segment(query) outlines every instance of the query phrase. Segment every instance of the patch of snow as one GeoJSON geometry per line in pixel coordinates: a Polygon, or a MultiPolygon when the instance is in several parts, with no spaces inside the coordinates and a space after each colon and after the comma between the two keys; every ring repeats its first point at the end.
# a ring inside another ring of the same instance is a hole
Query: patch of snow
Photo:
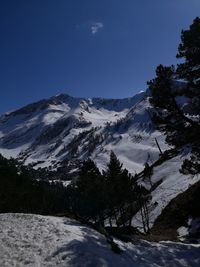
{"type": "Polygon", "coordinates": [[[177,229],[179,239],[182,241],[187,241],[191,239],[189,238],[195,239],[196,242],[200,243],[200,238],[199,240],[200,232],[200,218],[191,218],[191,217],[188,219],[187,226],[181,226],[181,227],[177,229]]]}
{"type": "Polygon", "coordinates": [[[178,267],[189,266],[198,267],[200,264],[200,245],[184,244],[172,242],[161,242],[157,243],[144,241],[138,241],[126,243],[118,240],[114,240],[122,250],[122,254],[115,254],[111,249],[104,236],[90,228],[75,221],[70,219],[29,214],[13,214],[0,214],[0,266],[28,266],[32,267],[39,266],[46,266],[91,267],[152,267],[178,267]]]}
{"type": "Polygon", "coordinates": [[[23,146],[12,149],[0,148],[0,155],[1,153],[4,157],[9,159],[10,158],[17,158],[22,150],[24,150],[28,148],[29,144],[25,144],[27,145],[21,145],[23,146]]]}
{"type": "MultiPolygon", "coordinates": [[[[161,213],[163,209],[167,206],[169,202],[179,194],[187,190],[190,186],[194,184],[200,180],[200,175],[184,175],[179,172],[183,161],[186,156],[178,156],[173,158],[154,168],[154,172],[151,178],[153,184],[162,180],[160,184],[152,193],[152,198],[150,202],[149,206],[150,226],[152,226],[155,220],[161,213]]],[[[136,226],[142,229],[142,221],[140,211],[134,217],[132,221],[133,226],[136,226]]]]}
{"type": "Polygon", "coordinates": [[[188,236],[188,228],[184,226],[182,226],[177,229],[178,234],[178,238],[182,241],[183,241],[186,239],[184,238],[188,236]]]}

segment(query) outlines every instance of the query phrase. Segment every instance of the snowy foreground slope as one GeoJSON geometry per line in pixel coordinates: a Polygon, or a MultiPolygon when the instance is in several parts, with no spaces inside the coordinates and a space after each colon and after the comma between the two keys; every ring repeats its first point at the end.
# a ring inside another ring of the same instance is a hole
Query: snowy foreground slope
{"type": "Polygon", "coordinates": [[[73,220],[55,217],[47,217],[38,215],[18,214],[0,214],[0,266],[70,266],[75,266],[79,267],[83,266],[98,267],[109,266],[118,267],[143,267],[152,266],[157,267],[161,266],[178,267],[195,267],[200,266],[200,245],[185,244],[170,242],[151,243],[146,241],[136,241],[133,243],[125,243],[115,240],[123,251],[121,254],[115,254],[111,249],[104,236],[93,230],[73,220]]]}

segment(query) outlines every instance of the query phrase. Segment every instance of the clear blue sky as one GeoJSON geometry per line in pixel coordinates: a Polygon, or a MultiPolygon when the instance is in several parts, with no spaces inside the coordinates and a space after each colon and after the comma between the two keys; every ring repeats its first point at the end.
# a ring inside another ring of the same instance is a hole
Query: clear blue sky
{"type": "Polygon", "coordinates": [[[146,88],[146,81],[154,77],[155,67],[160,63],[168,65],[176,63],[175,57],[180,37],[181,29],[188,28],[194,18],[200,14],[200,0],[0,0],[0,113],[13,109],[34,101],[60,93],[67,93],[73,96],[96,97],[96,96],[116,98],[121,98],[131,96],[141,90],[146,88]]]}

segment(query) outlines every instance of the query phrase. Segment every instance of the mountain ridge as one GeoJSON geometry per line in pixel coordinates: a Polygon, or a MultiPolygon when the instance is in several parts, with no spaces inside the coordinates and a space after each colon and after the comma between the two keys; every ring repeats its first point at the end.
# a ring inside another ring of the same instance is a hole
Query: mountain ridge
{"type": "MultiPolygon", "coordinates": [[[[128,107],[121,102],[115,102],[118,100],[111,100],[110,105],[99,99],[94,103],[90,98],[86,100],[66,97],[64,96],[50,98],[50,104],[39,102],[39,107],[42,103],[42,108],[36,109],[34,103],[34,111],[29,107],[20,109],[25,111],[23,115],[21,112],[12,113],[5,118],[0,118],[0,152],[4,156],[17,158],[23,164],[27,165],[29,164],[36,169],[45,168],[52,172],[54,176],[47,179],[68,180],[74,179],[82,161],[89,158],[93,159],[100,170],[106,170],[109,159],[111,150],[116,154],[123,166],[133,175],[144,170],[145,162],[152,166],[160,157],[160,152],[156,143],[156,139],[160,146],[163,153],[171,147],[165,141],[166,137],[164,133],[157,130],[151,117],[155,110],[153,108],[149,100],[149,91],[140,94],[132,98],[128,100],[128,107]]],[[[189,188],[193,184],[199,181],[199,175],[183,175],[180,171],[184,159],[188,158],[190,154],[189,150],[183,147],[183,151],[179,151],[171,158],[166,159],[154,167],[149,181],[142,177],[137,182],[150,189],[152,183],[155,187],[151,194],[152,198],[149,204],[149,210],[150,226],[151,228],[155,220],[172,199],[189,188]]],[[[140,211],[132,218],[132,225],[142,228],[142,221],[140,211]]],[[[181,105],[184,105],[183,101],[180,101],[181,105]]]]}
{"type": "Polygon", "coordinates": [[[0,117],[0,153],[7,157],[12,156],[18,158],[25,164],[33,163],[39,167],[44,167],[53,166],[55,168],[64,162],[72,160],[82,160],[89,157],[95,160],[101,168],[105,168],[105,163],[109,156],[110,151],[114,150],[129,171],[134,172],[142,170],[144,163],[148,157],[148,153],[152,154],[152,161],[158,156],[159,152],[153,140],[156,137],[161,138],[165,149],[164,140],[159,133],[155,130],[148,111],[152,109],[149,103],[149,92],[146,91],[129,98],[119,99],[89,98],[75,98],[65,94],[62,94],[35,102],[10,113],[6,113],[0,117]],[[131,156],[127,149],[133,149],[134,146],[136,152],[131,156]],[[134,163],[135,154],[140,154],[142,153],[134,163]],[[35,164],[38,160],[40,164],[35,164]],[[46,163],[41,164],[42,161],[46,163]]]}

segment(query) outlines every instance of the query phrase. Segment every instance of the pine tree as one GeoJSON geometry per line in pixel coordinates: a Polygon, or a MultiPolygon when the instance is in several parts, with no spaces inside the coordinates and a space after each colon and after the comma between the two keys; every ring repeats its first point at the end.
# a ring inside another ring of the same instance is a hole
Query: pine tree
{"type": "MultiPolygon", "coordinates": [[[[178,65],[177,71],[177,75],[179,79],[183,79],[187,82],[186,95],[190,100],[190,108],[193,113],[199,114],[200,110],[200,17],[196,17],[188,30],[183,30],[181,34],[181,42],[178,48],[177,58],[181,58],[184,59],[184,62],[178,65]]],[[[194,121],[193,126],[190,130],[190,134],[188,134],[188,140],[192,145],[193,154],[190,160],[186,160],[183,164],[182,169],[183,173],[185,168],[186,169],[193,174],[194,172],[199,173],[200,171],[200,152],[199,148],[200,144],[199,140],[200,130],[200,122],[199,120],[195,122],[194,121]]]]}
{"type": "Polygon", "coordinates": [[[195,159],[195,168],[198,169],[200,154],[199,146],[200,144],[199,138],[200,132],[200,125],[198,119],[194,120],[190,117],[184,114],[184,110],[180,108],[176,101],[177,96],[186,95],[189,99],[189,107],[191,112],[199,114],[200,108],[200,18],[196,18],[188,30],[182,31],[181,36],[181,42],[178,49],[177,57],[185,59],[183,63],[179,64],[176,70],[172,67],[165,67],[161,65],[156,68],[156,77],[152,80],[148,82],[149,88],[151,92],[151,96],[150,100],[156,111],[153,117],[155,123],[160,130],[164,131],[167,136],[166,140],[169,144],[174,145],[177,149],[181,149],[185,145],[190,144],[192,148],[192,152],[195,159]],[[177,78],[182,79],[187,83],[181,89],[177,87],[175,82],[177,78]]]}
{"type": "Polygon", "coordinates": [[[156,77],[147,83],[149,87],[151,94],[150,102],[154,107],[156,112],[153,117],[153,119],[158,128],[168,134],[167,140],[170,144],[174,144],[174,142],[178,143],[181,139],[182,133],[179,129],[183,129],[185,121],[189,121],[188,117],[185,117],[183,113],[180,109],[176,102],[176,95],[177,93],[174,87],[174,79],[175,71],[173,66],[169,67],[166,67],[162,65],[159,65],[156,70],[156,77]]]}
{"type": "Polygon", "coordinates": [[[104,218],[104,214],[103,216],[104,210],[104,189],[103,191],[104,183],[103,177],[101,174],[98,168],[94,162],[90,159],[84,161],[80,169],[78,180],[77,179],[76,185],[77,193],[75,194],[78,199],[78,201],[76,204],[76,210],[80,215],[86,219],[92,219],[96,221],[100,221],[103,225],[104,218]]]}
{"type": "Polygon", "coordinates": [[[191,139],[191,133],[194,133],[198,127],[197,123],[190,118],[185,115],[183,110],[179,106],[176,101],[176,97],[180,95],[180,90],[176,89],[175,78],[175,70],[173,66],[169,67],[164,67],[163,65],[159,65],[156,70],[156,77],[147,83],[149,87],[151,94],[150,102],[154,107],[156,112],[153,117],[153,119],[158,128],[166,133],[167,135],[166,141],[171,144],[177,146],[177,148],[187,144],[189,139],[191,139]]]}
{"type": "Polygon", "coordinates": [[[186,80],[188,85],[186,93],[187,93],[187,96],[191,98],[191,104],[194,111],[194,107],[199,113],[200,109],[200,19],[198,16],[193,22],[189,29],[187,30],[183,30],[181,34],[181,42],[178,48],[178,51],[177,58],[183,58],[184,62],[178,65],[177,71],[178,77],[178,78],[186,80]]]}
{"type": "Polygon", "coordinates": [[[123,172],[122,167],[122,165],[118,159],[113,151],[111,151],[110,156],[110,160],[107,166],[107,169],[105,173],[104,171],[104,175],[106,180],[106,186],[107,204],[110,209],[111,209],[115,206],[116,206],[118,201],[119,195],[118,196],[120,184],[120,179],[123,172]]]}
{"type": "Polygon", "coordinates": [[[179,64],[177,72],[179,73],[179,76],[185,79],[193,84],[197,83],[199,86],[200,82],[196,80],[199,79],[200,75],[200,19],[198,16],[193,22],[189,29],[190,30],[182,30],[181,35],[181,43],[179,44],[177,58],[182,58],[186,61],[181,64],[179,64]]]}
{"type": "Polygon", "coordinates": [[[123,165],[119,160],[113,151],[111,151],[110,156],[110,160],[107,166],[108,166],[106,174],[108,180],[110,180],[114,179],[119,175],[122,173],[122,167],[123,165]]]}
{"type": "Polygon", "coordinates": [[[174,66],[168,67],[161,65],[159,65],[156,69],[156,77],[153,79],[147,82],[147,86],[148,85],[152,95],[151,102],[156,108],[166,109],[170,111],[175,109],[174,94],[173,87],[172,89],[173,84],[174,74],[174,66]]]}
{"type": "Polygon", "coordinates": [[[106,184],[105,188],[106,192],[106,199],[107,209],[110,220],[110,224],[112,225],[112,218],[114,218],[116,222],[120,217],[122,223],[130,219],[127,215],[127,208],[128,210],[131,204],[132,206],[133,190],[133,183],[131,175],[129,174],[127,170],[122,168],[122,164],[117,157],[113,151],[111,151],[110,155],[110,159],[106,172],[104,172],[105,180],[106,178],[106,184]]]}

